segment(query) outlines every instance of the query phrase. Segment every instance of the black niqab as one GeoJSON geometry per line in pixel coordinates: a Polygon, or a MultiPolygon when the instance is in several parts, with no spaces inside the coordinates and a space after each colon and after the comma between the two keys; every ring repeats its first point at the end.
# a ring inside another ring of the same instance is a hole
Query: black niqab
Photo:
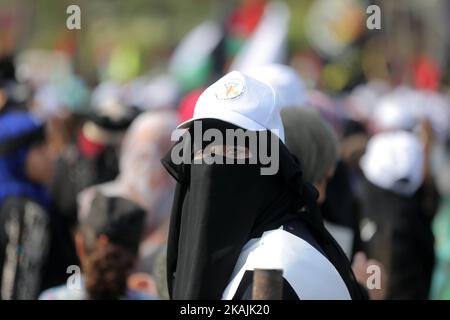
{"type": "MultiPolygon", "coordinates": [[[[325,253],[331,251],[331,261],[345,281],[352,297],[356,298],[360,292],[352,294],[360,289],[355,283],[348,261],[345,256],[324,228],[319,214],[316,209],[305,214],[305,205],[316,208],[315,201],[317,195],[315,189],[302,182],[300,166],[279,139],[268,134],[269,145],[274,142],[279,144],[280,168],[275,175],[260,175],[261,163],[253,164],[187,164],[175,165],[171,159],[171,152],[161,161],[178,182],[174,199],[168,243],[167,265],[169,293],[172,299],[220,299],[232,273],[241,250],[248,240],[260,237],[263,232],[277,228],[289,221],[303,217],[322,246],[325,253]]],[[[202,120],[203,130],[214,127],[224,133],[225,129],[234,129],[238,128],[228,123],[216,120],[202,120]]]]}

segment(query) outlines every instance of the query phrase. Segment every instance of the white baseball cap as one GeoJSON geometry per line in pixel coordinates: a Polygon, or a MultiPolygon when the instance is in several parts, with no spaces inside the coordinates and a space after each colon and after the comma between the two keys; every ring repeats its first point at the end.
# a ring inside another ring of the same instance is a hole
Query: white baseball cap
{"type": "Polygon", "coordinates": [[[423,181],[424,151],[420,141],[413,133],[405,131],[391,131],[375,134],[369,141],[365,153],[361,159],[360,166],[366,178],[375,185],[383,189],[392,191],[396,193],[409,196],[416,192],[421,185],[423,181]]]}
{"type": "Polygon", "coordinates": [[[195,107],[193,118],[179,125],[178,128],[188,128],[194,120],[211,118],[224,121],[248,130],[258,131],[269,130],[284,142],[284,132],[277,95],[274,89],[269,85],[237,71],[232,71],[207,88],[201,95],[198,100],[195,107]]]}
{"type": "Polygon", "coordinates": [[[296,71],[290,66],[279,64],[268,64],[266,65],[254,68],[245,72],[248,75],[260,81],[267,83],[275,89],[278,95],[280,108],[291,107],[303,107],[307,101],[307,92],[305,84],[296,71]]]}

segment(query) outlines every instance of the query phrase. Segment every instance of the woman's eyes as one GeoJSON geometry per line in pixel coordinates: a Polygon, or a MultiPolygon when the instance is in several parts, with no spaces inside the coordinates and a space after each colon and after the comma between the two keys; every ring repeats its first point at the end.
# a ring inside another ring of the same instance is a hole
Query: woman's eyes
{"type": "Polygon", "coordinates": [[[238,159],[246,158],[246,148],[230,148],[226,150],[226,157],[238,159]]]}
{"type": "Polygon", "coordinates": [[[250,158],[251,154],[249,150],[245,147],[235,146],[213,146],[203,150],[197,150],[194,154],[194,159],[199,159],[211,156],[222,156],[233,159],[241,159],[250,158]]]}
{"type": "Polygon", "coordinates": [[[227,157],[228,156],[234,156],[238,154],[239,152],[240,151],[236,148],[227,148],[225,153],[227,157]]]}

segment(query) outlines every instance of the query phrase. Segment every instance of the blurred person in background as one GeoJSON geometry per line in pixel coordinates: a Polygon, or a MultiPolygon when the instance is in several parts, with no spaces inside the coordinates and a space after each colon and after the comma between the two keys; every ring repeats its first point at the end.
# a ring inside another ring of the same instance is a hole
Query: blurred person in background
{"type": "Polygon", "coordinates": [[[73,283],[74,287],[69,287],[65,284],[45,291],[40,295],[39,299],[44,300],[115,300],[119,299],[132,300],[148,300],[154,298],[143,293],[128,288],[128,277],[133,269],[138,257],[138,250],[145,219],[145,211],[134,203],[122,198],[106,196],[98,191],[88,205],[81,214],[80,221],[75,238],[77,253],[79,257],[83,276],[78,279],[80,283],[73,283]]]}
{"type": "Polygon", "coordinates": [[[90,92],[83,79],[78,76],[71,74],[67,74],[69,75],[56,77],[37,88],[29,106],[29,110],[37,117],[46,123],[51,150],[57,156],[61,156],[69,146],[75,143],[79,134],[82,125],[89,112],[89,98],[90,92]]]}
{"type": "MultiPolygon", "coordinates": [[[[433,291],[426,293],[425,290],[429,290],[431,273],[434,265],[434,255],[432,251],[433,237],[431,233],[433,221],[441,206],[440,215],[434,222],[434,230],[439,238],[443,238],[442,228],[436,226],[436,221],[442,221],[445,216],[445,202],[441,204],[441,194],[445,197],[445,183],[443,189],[442,182],[445,178],[445,155],[439,151],[445,148],[445,138],[448,134],[449,118],[449,112],[448,101],[444,100],[440,94],[427,90],[417,90],[405,85],[397,87],[380,98],[374,109],[370,127],[373,132],[395,132],[399,130],[404,130],[415,133],[422,145],[423,155],[422,174],[422,182],[412,197],[416,207],[414,211],[420,220],[421,225],[412,223],[403,227],[406,229],[421,228],[422,232],[419,237],[425,239],[422,251],[418,251],[419,257],[427,252],[427,256],[423,260],[425,269],[421,278],[423,291],[419,293],[419,288],[410,288],[410,295],[414,294],[414,290],[423,297],[436,297],[438,284],[435,279],[433,291]]],[[[436,242],[435,254],[438,259],[435,266],[438,271],[442,264],[438,261],[445,249],[442,241],[436,242]]],[[[405,295],[399,297],[407,299],[411,296],[405,295]]],[[[399,205],[398,211],[406,210],[399,205]]],[[[435,271],[442,276],[443,272],[435,271]]],[[[414,272],[419,273],[419,268],[414,272]]]]}
{"type": "Polygon", "coordinates": [[[306,182],[313,183],[319,193],[318,203],[322,203],[326,197],[326,189],[327,181],[334,174],[338,153],[337,140],[330,126],[327,125],[316,110],[312,109],[303,109],[298,107],[284,108],[281,113],[286,136],[286,144],[291,152],[298,157],[303,167],[303,176],[306,182]]]}
{"type": "Polygon", "coordinates": [[[76,140],[67,147],[64,153],[57,161],[55,167],[55,175],[51,185],[51,193],[56,202],[57,209],[65,215],[70,226],[75,226],[77,214],[77,196],[79,192],[88,187],[115,179],[119,171],[118,161],[121,144],[126,131],[139,112],[134,106],[125,104],[121,97],[120,86],[114,83],[102,83],[94,90],[91,101],[92,109],[77,134],[76,140]]]}
{"type": "Polygon", "coordinates": [[[22,112],[8,112],[0,116],[0,271],[0,290],[1,299],[35,299],[41,290],[60,282],[66,277],[66,267],[75,261],[71,255],[70,242],[63,222],[53,208],[51,199],[46,188],[51,180],[53,172],[53,159],[46,138],[44,126],[41,122],[28,113],[22,112]]]}
{"type": "Polygon", "coordinates": [[[367,97],[357,99],[354,97],[345,99],[342,106],[339,99],[328,95],[322,91],[314,90],[309,95],[308,102],[314,109],[318,110],[321,116],[332,129],[336,135],[338,143],[338,158],[334,172],[328,180],[326,187],[326,196],[320,206],[321,212],[329,228],[334,230],[345,244],[344,250],[351,261],[356,257],[356,253],[364,250],[359,234],[359,224],[360,210],[357,196],[362,178],[362,173],[359,167],[359,159],[364,153],[365,147],[369,138],[365,125],[369,113],[367,109],[370,109],[367,97]],[[353,229],[354,235],[348,232],[353,229]]]}
{"type": "Polygon", "coordinates": [[[424,180],[424,148],[417,136],[412,133],[404,131],[395,131],[378,133],[370,139],[365,153],[361,160],[361,168],[365,177],[361,192],[361,236],[369,257],[379,260],[385,267],[388,274],[388,299],[427,299],[429,295],[431,276],[434,263],[434,240],[429,219],[425,215],[420,204],[421,198],[417,193],[424,180]]]}
{"type": "MultiPolygon", "coordinates": [[[[356,252],[364,250],[360,237],[359,227],[360,217],[360,208],[358,200],[358,194],[363,176],[359,166],[359,160],[364,153],[369,136],[364,127],[361,123],[353,120],[347,119],[342,125],[342,135],[339,141],[338,159],[336,164],[336,168],[332,176],[330,177],[326,186],[326,198],[321,205],[321,211],[330,228],[337,227],[336,232],[340,229],[339,225],[353,229],[355,233],[352,241],[348,243],[346,251],[349,259],[353,260],[356,252]]],[[[345,233],[339,232],[345,239],[345,233]]]]}
{"type": "Polygon", "coordinates": [[[153,274],[154,262],[156,256],[162,245],[167,241],[168,227],[171,209],[171,201],[174,193],[175,185],[170,176],[161,164],[161,160],[172,144],[171,135],[177,124],[178,119],[174,111],[160,111],[146,112],[138,117],[131,126],[125,137],[119,162],[120,166],[120,174],[114,182],[103,185],[104,190],[113,193],[118,193],[141,205],[147,211],[144,229],[144,239],[140,248],[140,261],[138,269],[153,274]]]}
{"type": "MultiPolygon", "coordinates": [[[[299,160],[303,169],[303,179],[307,182],[312,183],[319,193],[318,203],[322,204],[328,198],[327,189],[328,181],[334,176],[338,158],[338,148],[337,139],[331,127],[321,117],[317,110],[292,107],[283,109],[281,113],[285,130],[286,144],[289,149],[299,160]]],[[[323,216],[325,226],[342,248],[350,261],[358,253],[358,258],[354,261],[353,270],[357,279],[361,285],[365,287],[372,299],[383,299],[385,295],[385,288],[369,290],[366,286],[366,281],[368,277],[367,267],[371,265],[380,266],[379,262],[367,259],[363,252],[357,252],[362,249],[359,228],[360,218],[358,213],[350,206],[345,206],[345,200],[340,198],[341,202],[334,202],[337,214],[333,216],[323,216]]],[[[351,192],[348,188],[341,192],[351,192]]],[[[383,279],[386,274],[382,274],[383,279]]]]}
{"type": "Polygon", "coordinates": [[[429,225],[437,211],[440,201],[440,195],[437,187],[436,180],[439,177],[438,168],[435,163],[437,154],[436,151],[448,131],[450,111],[446,102],[437,94],[430,92],[416,90],[404,85],[396,88],[381,97],[375,106],[369,124],[369,128],[372,134],[402,130],[416,133],[420,139],[423,146],[424,154],[424,161],[423,168],[424,180],[417,193],[423,213],[429,225]]]}
{"type": "Polygon", "coordinates": [[[92,197],[94,190],[100,190],[104,195],[121,197],[132,201],[143,208],[146,212],[143,230],[143,240],[140,245],[139,260],[135,272],[142,272],[142,281],[146,280],[144,275],[154,276],[155,260],[167,239],[168,227],[171,209],[171,200],[173,196],[175,186],[170,176],[161,164],[161,159],[167,152],[172,144],[171,135],[177,124],[178,118],[175,111],[161,110],[142,113],[136,118],[125,135],[120,154],[119,165],[120,171],[118,177],[113,181],[95,186],[81,192],[79,196],[81,206],[92,197]]]}

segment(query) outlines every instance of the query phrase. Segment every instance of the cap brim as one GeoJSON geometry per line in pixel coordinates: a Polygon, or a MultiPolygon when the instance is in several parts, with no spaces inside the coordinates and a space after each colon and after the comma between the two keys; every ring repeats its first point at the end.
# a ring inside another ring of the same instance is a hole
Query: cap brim
{"type": "Polygon", "coordinates": [[[202,116],[194,117],[184,122],[177,126],[178,129],[189,128],[193,122],[197,120],[208,119],[215,119],[224,121],[245,129],[256,131],[270,130],[257,122],[248,118],[244,116],[239,113],[229,110],[220,110],[220,114],[215,113],[213,114],[203,114],[202,116]]]}

